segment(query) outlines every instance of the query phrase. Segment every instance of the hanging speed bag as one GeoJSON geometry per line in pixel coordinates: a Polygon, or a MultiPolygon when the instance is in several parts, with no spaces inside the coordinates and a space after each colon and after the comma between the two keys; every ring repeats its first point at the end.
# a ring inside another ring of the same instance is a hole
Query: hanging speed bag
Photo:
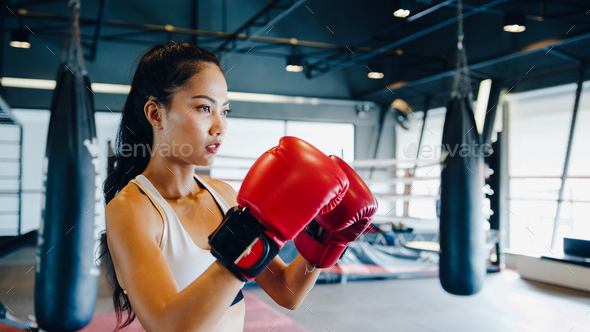
{"type": "Polygon", "coordinates": [[[95,230],[95,225],[100,225],[100,181],[97,177],[98,153],[94,115],[94,104],[88,76],[79,71],[71,72],[62,61],[58,68],[56,88],[52,97],[50,122],[48,132],[44,169],[46,173],[44,181],[46,194],[42,220],[39,231],[35,285],[35,314],[40,328],[46,331],[76,331],[88,324],[93,317],[97,296],[99,271],[95,263],[95,251],[98,246],[98,234],[95,230]]]}
{"type": "Polygon", "coordinates": [[[476,293],[481,289],[486,271],[486,267],[484,251],[485,243],[482,188],[484,184],[483,167],[483,157],[480,151],[480,138],[475,124],[474,115],[467,98],[454,98],[448,103],[443,132],[442,143],[442,162],[440,208],[440,281],[442,286],[447,292],[457,295],[471,295],[476,293]]]}

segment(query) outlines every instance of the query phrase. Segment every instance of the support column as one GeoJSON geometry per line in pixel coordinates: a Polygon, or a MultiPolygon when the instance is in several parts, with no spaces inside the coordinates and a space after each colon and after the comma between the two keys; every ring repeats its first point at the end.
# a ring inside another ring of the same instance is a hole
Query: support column
{"type": "Polygon", "coordinates": [[[567,175],[573,140],[579,105],[580,98],[587,64],[587,60],[580,63],[577,82],[577,87],[574,106],[571,123],[569,137],[561,180],[561,185],[559,190],[556,213],[553,230],[551,245],[554,249],[557,238],[557,228],[559,225],[560,215],[564,192],[565,184],[567,179],[567,175]]]}

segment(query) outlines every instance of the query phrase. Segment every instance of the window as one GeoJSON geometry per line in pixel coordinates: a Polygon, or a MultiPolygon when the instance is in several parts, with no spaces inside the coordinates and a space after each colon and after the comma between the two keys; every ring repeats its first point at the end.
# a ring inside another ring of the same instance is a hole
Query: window
{"type": "MultiPolygon", "coordinates": [[[[575,96],[576,84],[568,85],[511,95],[505,98],[509,103],[509,148],[510,198],[508,206],[510,210],[509,240],[507,244],[511,251],[534,255],[548,255],[554,230],[554,224],[557,211],[557,204],[569,135],[575,96]]],[[[556,234],[555,249],[559,251],[563,248],[563,237],[590,238],[590,224],[587,217],[590,213],[590,193],[587,188],[590,183],[590,145],[590,132],[586,129],[590,123],[590,93],[585,83],[585,91],[582,92],[571,153],[570,162],[559,219],[555,230],[556,234]]]]}

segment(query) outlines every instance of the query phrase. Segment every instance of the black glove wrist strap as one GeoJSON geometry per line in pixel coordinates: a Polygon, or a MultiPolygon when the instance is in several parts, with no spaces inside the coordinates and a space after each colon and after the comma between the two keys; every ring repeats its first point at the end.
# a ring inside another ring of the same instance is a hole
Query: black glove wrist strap
{"type": "Polygon", "coordinates": [[[209,243],[213,255],[223,265],[242,281],[249,281],[254,279],[270,262],[278,253],[279,249],[278,244],[270,237],[266,233],[266,228],[251,214],[247,208],[241,208],[237,206],[228,211],[220,225],[209,237],[209,243]],[[237,265],[242,257],[249,253],[258,259],[247,267],[241,267],[237,265]],[[252,249],[259,242],[263,245],[255,247],[258,249],[252,249]],[[255,252],[260,250],[260,246],[263,252],[255,252]]]}

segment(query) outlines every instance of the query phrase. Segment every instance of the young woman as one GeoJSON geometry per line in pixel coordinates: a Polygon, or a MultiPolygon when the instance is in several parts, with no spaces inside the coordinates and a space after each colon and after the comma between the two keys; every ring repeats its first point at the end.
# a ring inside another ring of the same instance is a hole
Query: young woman
{"type": "MultiPolygon", "coordinates": [[[[137,317],[147,331],[242,331],[246,307],[240,290],[244,283],[217,261],[209,251],[208,237],[220,224],[226,211],[237,204],[235,191],[224,182],[195,176],[195,165],[211,165],[223,141],[227,128],[226,116],[230,112],[226,81],[218,58],[210,52],[186,43],[171,43],[150,48],[142,57],[137,67],[123,111],[117,138],[115,169],[103,184],[106,201],[106,235],[102,243],[109,273],[114,287],[113,300],[118,322],[117,330],[126,327],[137,317]]],[[[315,269],[300,254],[288,266],[277,256],[255,280],[280,306],[293,310],[300,305],[318,277],[320,269],[315,269]]]]}

